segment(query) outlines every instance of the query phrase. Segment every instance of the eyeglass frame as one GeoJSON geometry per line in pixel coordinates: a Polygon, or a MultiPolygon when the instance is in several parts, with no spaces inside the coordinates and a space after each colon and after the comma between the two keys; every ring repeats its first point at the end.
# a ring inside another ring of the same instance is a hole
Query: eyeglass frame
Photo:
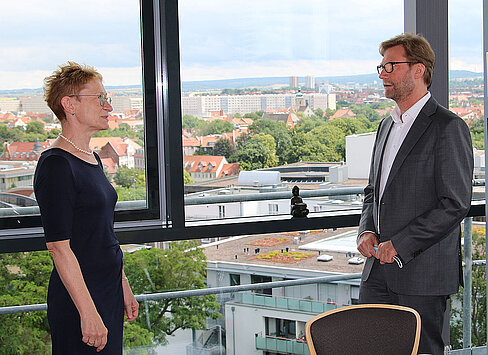
{"type": "Polygon", "coordinates": [[[377,67],[377,71],[380,76],[383,69],[387,74],[392,73],[394,70],[394,65],[399,64],[405,63],[412,64],[416,64],[420,62],[406,61],[392,61],[382,64],[378,65],[377,67]],[[387,64],[391,64],[392,68],[391,71],[388,71],[385,66],[385,65],[389,65],[387,64]]]}
{"type": "Polygon", "coordinates": [[[71,94],[73,95],[68,95],[68,97],[85,96],[95,96],[98,98],[100,106],[102,107],[107,103],[111,106],[112,100],[113,99],[106,94],[71,94]]]}

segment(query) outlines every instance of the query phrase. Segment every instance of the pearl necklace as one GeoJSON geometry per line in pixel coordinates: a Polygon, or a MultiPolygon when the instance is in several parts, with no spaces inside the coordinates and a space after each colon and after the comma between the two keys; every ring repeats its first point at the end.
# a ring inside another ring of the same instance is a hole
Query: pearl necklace
{"type": "Polygon", "coordinates": [[[59,137],[63,138],[66,141],[71,144],[74,148],[83,153],[88,155],[92,155],[93,154],[93,150],[85,150],[81,148],[80,148],[73,142],[69,139],[64,136],[63,134],[59,134],[59,137]]]}

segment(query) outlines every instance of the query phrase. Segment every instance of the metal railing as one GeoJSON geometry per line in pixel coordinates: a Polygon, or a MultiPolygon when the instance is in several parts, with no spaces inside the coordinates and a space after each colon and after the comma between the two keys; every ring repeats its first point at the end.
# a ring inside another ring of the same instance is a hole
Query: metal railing
{"type": "MultiPolygon", "coordinates": [[[[272,288],[303,285],[321,283],[329,283],[333,282],[353,279],[357,279],[361,277],[361,273],[356,273],[354,274],[346,274],[311,278],[292,280],[270,282],[260,283],[241,285],[211,288],[191,290],[157,293],[136,295],[136,300],[140,302],[155,300],[200,296],[215,294],[232,293],[243,291],[259,290],[265,288],[272,288]]],[[[7,314],[40,311],[47,311],[47,303],[41,304],[0,307],[0,314],[7,314]]]]}

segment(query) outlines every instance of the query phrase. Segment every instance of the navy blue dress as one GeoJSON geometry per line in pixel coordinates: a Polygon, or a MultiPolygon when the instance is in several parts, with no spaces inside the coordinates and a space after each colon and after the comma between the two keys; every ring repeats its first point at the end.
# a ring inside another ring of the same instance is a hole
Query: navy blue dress
{"type": "Polygon", "coordinates": [[[99,156],[95,155],[99,165],[90,164],[59,148],[54,148],[41,153],[34,178],[34,191],[39,205],[45,236],[47,242],[70,240],[70,246],[78,260],[84,279],[98,312],[108,330],[108,342],[104,349],[98,353],[95,347],[89,346],[82,342],[80,315],[54,267],[49,282],[47,301],[48,307],[48,318],[50,326],[54,355],[61,354],[122,354],[122,340],[124,308],[121,278],[122,264],[122,253],[113,228],[113,217],[117,194],[105,176],[99,156]]]}

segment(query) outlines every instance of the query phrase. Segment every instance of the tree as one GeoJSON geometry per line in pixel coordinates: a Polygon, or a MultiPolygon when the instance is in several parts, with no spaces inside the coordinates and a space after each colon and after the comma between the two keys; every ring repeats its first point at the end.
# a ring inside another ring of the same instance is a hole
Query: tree
{"type": "Polygon", "coordinates": [[[350,102],[344,99],[341,99],[336,102],[336,106],[339,108],[348,108],[350,106],[350,102]]]}
{"type": "Polygon", "coordinates": [[[39,121],[32,121],[28,123],[27,124],[26,129],[26,133],[31,133],[44,135],[45,132],[44,129],[45,124],[43,122],[39,121]]]}
{"type": "Polygon", "coordinates": [[[275,139],[269,134],[260,133],[256,135],[253,135],[249,140],[245,142],[242,148],[234,155],[228,159],[232,162],[239,162],[241,170],[250,170],[273,167],[278,165],[278,159],[276,155],[275,145],[276,147],[275,139]]]}
{"type": "Polygon", "coordinates": [[[370,122],[365,118],[357,118],[343,117],[332,120],[324,121],[317,117],[312,117],[300,120],[299,124],[296,128],[296,133],[293,137],[292,142],[293,149],[289,150],[288,159],[289,163],[301,161],[322,161],[333,162],[345,160],[345,137],[348,135],[369,132],[375,130],[376,126],[370,122]]]}
{"type": "MultiPolygon", "coordinates": [[[[171,242],[170,249],[164,250],[155,248],[142,250],[124,256],[124,269],[135,294],[205,288],[206,270],[206,257],[196,241],[192,240],[177,242],[171,242]]],[[[177,329],[203,329],[207,318],[217,319],[221,316],[218,312],[220,305],[216,300],[215,294],[206,296],[170,299],[156,301],[146,301],[146,305],[142,304],[140,308],[141,314],[135,322],[140,326],[153,332],[155,342],[164,343],[167,335],[172,335],[177,329]],[[149,312],[145,313],[146,306],[149,312]]]]}
{"type": "MultiPolygon", "coordinates": [[[[46,302],[48,280],[52,267],[52,261],[47,251],[40,252],[0,254],[0,306],[9,306],[42,303],[46,302]]],[[[4,354],[30,354],[49,353],[50,347],[49,327],[47,319],[47,312],[34,312],[5,315],[0,316],[0,348],[4,354]]]]}
{"type": "Polygon", "coordinates": [[[125,166],[120,166],[114,175],[114,181],[117,185],[122,186],[126,188],[131,188],[138,180],[138,178],[141,183],[141,177],[140,175],[144,176],[144,180],[145,182],[145,177],[144,173],[134,168],[129,168],[125,166]]]}
{"type": "MultiPolygon", "coordinates": [[[[474,266],[472,272],[472,312],[471,316],[472,334],[472,343],[473,347],[486,345],[486,270],[485,266],[474,266]]],[[[463,334],[462,316],[463,294],[463,290],[462,286],[460,290],[456,295],[452,296],[453,300],[451,304],[450,335],[451,343],[454,349],[463,348],[463,334]],[[455,307],[456,303],[460,305],[460,308],[455,307]]],[[[474,227],[472,233],[472,260],[486,260],[485,239],[485,228],[478,228],[474,227]]]]}
{"type": "Polygon", "coordinates": [[[213,150],[213,155],[216,156],[224,156],[228,159],[231,156],[237,152],[237,151],[234,145],[229,139],[225,138],[220,138],[216,143],[213,150]]]}
{"type": "Polygon", "coordinates": [[[199,120],[202,122],[198,125],[197,129],[199,135],[204,136],[212,134],[221,134],[227,132],[232,132],[234,128],[233,124],[232,123],[228,121],[216,120],[208,122],[207,121],[199,120]]]}
{"type": "Polygon", "coordinates": [[[189,171],[183,170],[184,184],[184,185],[193,184],[194,182],[189,173],[187,172],[189,171]]]}
{"type": "Polygon", "coordinates": [[[352,104],[351,109],[357,116],[361,116],[369,120],[370,122],[377,121],[381,120],[381,116],[375,110],[368,106],[364,105],[353,105],[352,104]]]}
{"type": "Polygon", "coordinates": [[[252,125],[249,128],[251,134],[259,134],[261,133],[270,135],[274,138],[275,142],[275,153],[278,159],[278,164],[285,164],[287,160],[288,151],[292,148],[291,132],[287,129],[285,124],[281,123],[275,122],[269,119],[259,119],[254,121],[252,125]]]}
{"type": "Polygon", "coordinates": [[[323,126],[318,127],[323,128],[323,132],[317,132],[313,130],[307,133],[299,132],[293,136],[293,148],[290,152],[288,159],[290,163],[302,161],[332,162],[341,160],[341,156],[337,151],[336,147],[340,139],[341,133],[339,129],[335,128],[330,128],[323,126]]]}
{"type": "Polygon", "coordinates": [[[474,147],[481,150],[484,149],[484,120],[482,119],[475,119],[470,123],[469,127],[474,147]]]}
{"type": "Polygon", "coordinates": [[[201,120],[194,116],[190,115],[184,115],[182,118],[182,128],[185,129],[191,129],[189,130],[196,128],[201,120]]]}
{"type": "Polygon", "coordinates": [[[317,108],[314,112],[315,115],[319,117],[323,117],[324,116],[324,112],[321,108],[317,108]]]}

